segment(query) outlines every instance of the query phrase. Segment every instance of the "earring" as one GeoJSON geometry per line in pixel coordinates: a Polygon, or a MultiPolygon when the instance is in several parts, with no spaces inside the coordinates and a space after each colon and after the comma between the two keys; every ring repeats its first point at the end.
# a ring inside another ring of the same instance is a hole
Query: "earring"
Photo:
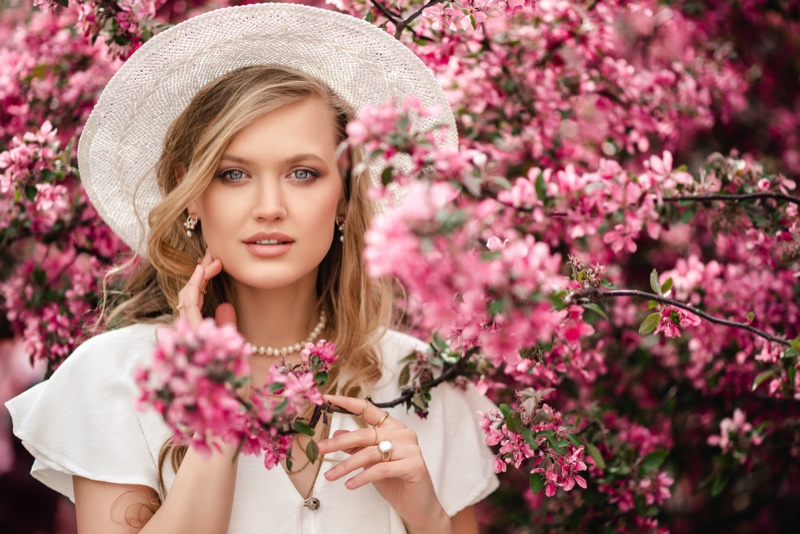
{"type": "Polygon", "coordinates": [[[345,221],[344,217],[337,217],[335,221],[335,223],[340,233],[340,242],[344,242],[344,237],[345,221]]]}
{"type": "Polygon", "coordinates": [[[193,230],[196,228],[198,221],[197,216],[190,214],[189,215],[183,225],[186,229],[186,233],[187,237],[191,238],[193,234],[193,230]]]}

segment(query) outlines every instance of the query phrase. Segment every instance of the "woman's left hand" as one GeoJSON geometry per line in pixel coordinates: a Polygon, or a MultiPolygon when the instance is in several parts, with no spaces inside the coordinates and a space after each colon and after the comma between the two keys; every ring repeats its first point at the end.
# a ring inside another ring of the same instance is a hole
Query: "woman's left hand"
{"type": "Polygon", "coordinates": [[[388,416],[376,427],[387,412],[368,402],[365,410],[365,400],[335,395],[324,395],[325,400],[356,415],[360,414],[369,427],[353,431],[337,430],[332,437],[319,443],[320,454],[343,451],[351,456],[323,474],[328,481],[337,480],[361,468],[361,472],[346,481],[345,486],[352,490],[371,483],[382,496],[400,515],[410,533],[437,532],[450,532],[450,519],[437,498],[430,475],[422,455],[415,432],[398,419],[388,416]],[[390,442],[393,447],[390,458],[383,460],[378,444],[384,441],[390,442]]]}

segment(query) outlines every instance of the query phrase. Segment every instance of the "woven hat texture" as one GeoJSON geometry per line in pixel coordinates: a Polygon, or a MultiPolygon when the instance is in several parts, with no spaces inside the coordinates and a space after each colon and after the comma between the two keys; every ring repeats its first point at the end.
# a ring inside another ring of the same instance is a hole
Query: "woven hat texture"
{"type": "Polygon", "coordinates": [[[442,124],[449,126],[443,145],[457,147],[457,136],[453,116],[444,93],[427,67],[404,45],[377,27],[348,15],[302,5],[286,4],[258,4],[215,10],[193,18],[160,33],[137,50],[110,80],[88,120],[79,142],[78,156],[81,179],[89,197],[100,215],[121,239],[141,256],[146,256],[147,214],[162,198],[156,182],[154,168],[162,150],[164,137],[169,126],[202,87],[230,71],[253,65],[283,65],[303,71],[324,81],[358,112],[367,104],[381,104],[393,99],[399,104],[409,95],[417,95],[426,107],[439,109],[439,116],[418,119],[417,127],[423,130],[442,124]]]}

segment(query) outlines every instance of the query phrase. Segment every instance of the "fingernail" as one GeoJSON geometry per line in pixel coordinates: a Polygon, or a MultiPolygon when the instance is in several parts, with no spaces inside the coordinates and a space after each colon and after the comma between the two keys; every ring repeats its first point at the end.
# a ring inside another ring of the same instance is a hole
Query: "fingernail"
{"type": "Polygon", "coordinates": [[[332,473],[332,469],[330,470],[329,470],[324,473],[324,477],[328,480],[330,480],[333,475],[332,473]]]}
{"type": "Polygon", "coordinates": [[[352,488],[355,483],[354,482],[352,479],[350,479],[345,482],[345,486],[348,488],[352,488]]]}
{"type": "Polygon", "coordinates": [[[320,449],[324,448],[327,443],[327,440],[322,440],[316,445],[318,445],[318,449],[320,449]]]}

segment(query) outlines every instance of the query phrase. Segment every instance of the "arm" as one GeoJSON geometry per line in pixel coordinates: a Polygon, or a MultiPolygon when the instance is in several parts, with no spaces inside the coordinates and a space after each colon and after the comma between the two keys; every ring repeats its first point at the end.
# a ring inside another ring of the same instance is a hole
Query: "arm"
{"type": "Polygon", "coordinates": [[[472,507],[468,507],[450,518],[440,503],[419,446],[416,433],[402,422],[390,416],[372,404],[359,399],[333,395],[324,395],[325,400],[354,414],[359,414],[371,428],[352,431],[339,430],[330,438],[319,443],[320,452],[324,454],[339,450],[351,454],[348,458],[323,474],[330,482],[354,474],[344,485],[350,491],[371,483],[400,516],[410,534],[478,534],[477,518],[472,507]],[[375,444],[385,440],[393,443],[393,451],[384,458],[375,444]]]}
{"type": "Polygon", "coordinates": [[[153,513],[150,504],[158,504],[158,497],[154,489],[144,486],[117,484],[97,481],[75,476],[73,480],[79,534],[156,533],[168,532],[177,534],[202,532],[215,533],[227,533],[233,500],[237,464],[232,462],[235,446],[224,445],[221,452],[214,451],[208,459],[192,448],[188,450],[169,493],[162,506],[153,513]]]}
{"type": "MultiPolygon", "coordinates": [[[[162,505],[158,508],[158,497],[154,489],[146,486],[106,483],[75,476],[73,480],[78,528],[81,534],[109,534],[138,532],[145,533],[193,533],[198,532],[227,533],[231,513],[238,462],[233,461],[236,445],[220,443],[220,450],[213,450],[208,458],[190,447],[183,460],[170,490],[162,505]]],[[[221,263],[207,251],[187,284],[179,294],[182,309],[181,314],[195,326],[203,320],[200,310],[203,300],[202,290],[222,269],[221,263]]],[[[216,311],[216,322],[235,324],[236,318],[231,305],[219,307],[216,311]]]]}

